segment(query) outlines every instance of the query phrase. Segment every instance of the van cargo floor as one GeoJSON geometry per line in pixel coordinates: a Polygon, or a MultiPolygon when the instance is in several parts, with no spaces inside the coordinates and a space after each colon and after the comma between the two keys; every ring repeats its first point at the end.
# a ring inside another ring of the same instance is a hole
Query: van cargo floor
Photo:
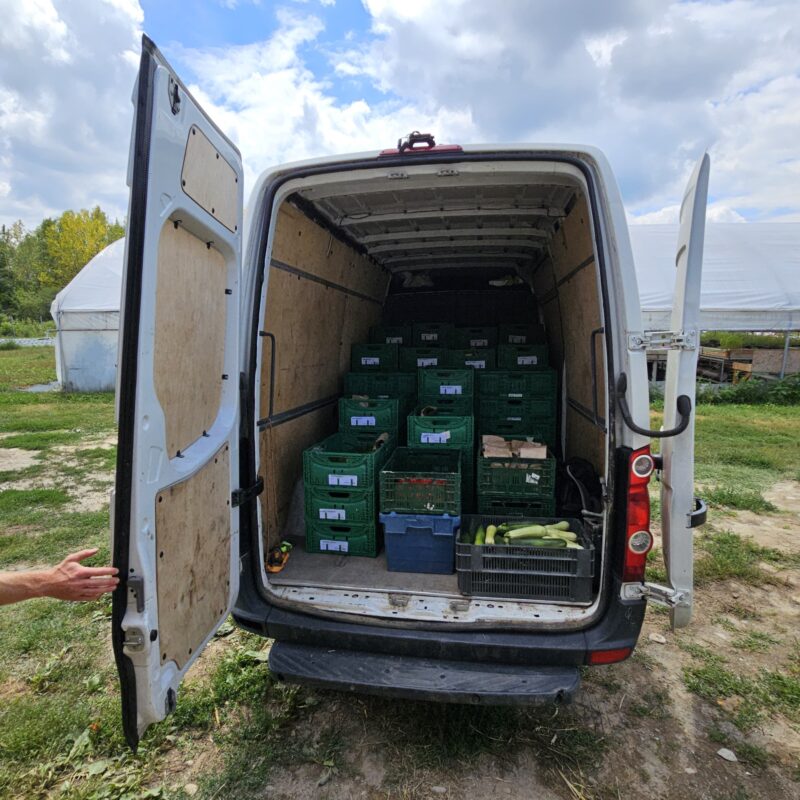
{"type": "Polygon", "coordinates": [[[308,554],[302,547],[296,545],[284,569],[279,573],[269,575],[269,581],[275,585],[288,586],[313,586],[364,591],[388,591],[411,592],[418,594],[434,594],[459,595],[456,574],[443,575],[391,572],[387,570],[385,553],[374,558],[327,554],[308,554]]]}

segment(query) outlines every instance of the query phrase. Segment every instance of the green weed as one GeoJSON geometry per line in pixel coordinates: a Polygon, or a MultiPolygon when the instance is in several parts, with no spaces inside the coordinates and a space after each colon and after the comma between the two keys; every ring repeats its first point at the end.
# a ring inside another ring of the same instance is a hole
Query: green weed
{"type": "Polygon", "coordinates": [[[772,645],[778,644],[778,640],[763,632],[757,631],[752,631],[734,640],[732,644],[734,648],[751,652],[768,652],[772,645]]]}
{"type": "Polygon", "coordinates": [[[763,498],[760,493],[753,491],[746,491],[727,486],[717,486],[703,491],[703,497],[710,505],[715,506],[751,511],[756,513],[775,512],[779,510],[776,506],[763,498]]]}
{"type": "Polygon", "coordinates": [[[742,538],[729,531],[707,533],[696,541],[697,555],[695,562],[695,584],[701,586],[712,582],[734,578],[753,585],[758,585],[769,581],[770,577],[758,566],[761,561],[789,565],[796,561],[798,557],[786,555],[774,549],[761,547],[750,539],[742,538]]]}
{"type": "Polygon", "coordinates": [[[9,520],[14,521],[29,512],[45,508],[57,508],[69,502],[69,495],[60,489],[39,488],[41,489],[8,489],[0,492],[0,519],[7,515],[9,520]]]}
{"type": "Polygon", "coordinates": [[[664,689],[657,688],[646,692],[637,700],[632,703],[629,709],[630,713],[635,716],[652,718],[657,719],[665,719],[671,715],[669,709],[671,702],[668,694],[664,689]]]}

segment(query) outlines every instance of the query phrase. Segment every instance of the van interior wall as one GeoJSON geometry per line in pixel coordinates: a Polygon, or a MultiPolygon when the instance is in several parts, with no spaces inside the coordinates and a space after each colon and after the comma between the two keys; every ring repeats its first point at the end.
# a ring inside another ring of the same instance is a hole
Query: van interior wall
{"type": "Polygon", "coordinates": [[[349,368],[351,344],[367,340],[370,327],[379,321],[390,277],[384,269],[315,222],[288,201],[283,203],[278,214],[270,258],[263,329],[274,338],[275,356],[273,363],[269,336],[262,338],[263,353],[261,379],[260,419],[264,421],[259,453],[266,487],[260,498],[267,545],[272,546],[279,538],[286,521],[295,486],[302,474],[302,450],[336,430],[336,399],[340,393],[342,376],[349,368]]]}
{"type": "Polygon", "coordinates": [[[588,207],[584,195],[578,195],[575,202],[553,235],[548,256],[534,272],[533,283],[541,307],[550,347],[552,365],[564,367],[566,403],[561,405],[566,417],[565,458],[577,456],[589,460],[601,475],[605,465],[605,422],[602,418],[604,413],[605,373],[605,353],[602,332],[592,334],[602,328],[602,309],[597,283],[597,263],[588,207]],[[595,363],[594,371],[592,355],[593,348],[595,363]]]}

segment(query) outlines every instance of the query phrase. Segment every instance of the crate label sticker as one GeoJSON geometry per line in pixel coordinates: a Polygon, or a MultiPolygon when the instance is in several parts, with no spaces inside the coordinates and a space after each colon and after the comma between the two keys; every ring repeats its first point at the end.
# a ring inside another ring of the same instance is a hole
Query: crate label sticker
{"type": "Polygon", "coordinates": [[[466,360],[464,365],[477,369],[485,369],[486,365],[485,360],[466,360]]]}
{"type": "Polygon", "coordinates": [[[488,339],[484,338],[477,339],[470,339],[470,347],[476,348],[477,347],[488,347],[488,339]]]}
{"type": "Polygon", "coordinates": [[[529,472],[531,473],[526,473],[525,479],[528,484],[538,485],[541,479],[540,475],[534,472],[529,472]]]}
{"type": "Polygon", "coordinates": [[[510,334],[508,337],[508,342],[511,344],[526,344],[527,340],[527,335],[518,335],[510,334]]]}
{"type": "Polygon", "coordinates": [[[462,395],[462,385],[440,385],[440,395],[462,395]]]}
{"type": "Polygon", "coordinates": [[[352,427],[372,427],[376,426],[376,416],[351,416],[350,423],[352,427]]]}
{"type": "Polygon", "coordinates": [[[510,422],[522,422],[522,417],[520,416],[509,416],[505,419],[510,422]]]}
{"type": "Polygon", "coordinates": [[[403,345],[403,336],[387,336],[385,343],[388,344],[396,344],[403,345]]]}
{"type": "Polygon", "coordinates": [[[538,356],[528,355],[530,356],[517,356],[517,365],[538,365],[538,356]]]}
{"type": "Polygon", "coordinates": [[[328,485],[335,486],[350,486],[354,487],[358,485],[358,476],[354,475],[346,475],[328,474],[328,485]]]}
{"type": "Polygon", "coordinates": [[[451,435],[450,431],[444,431],[440,432],[425,432],[421,433],[420,442],[427,444],[442,444],[447,443],[450,439],[451,435]]]}
{"type": "Polygon", "coordinates": [[[331,509],[319,508],[319,518],[322,520],[346,520],[346,510],[342,509],[331,509]]]}
{"type": "Polygon", "coordinates": [[[321,551],[336,552],[340,552],[347,553],[349,549],[349,542],[347,541],[328,540],[322,539],[319,544],[321,551]]]}
{"type": "Polygon", "coordinates": [[[438,357],[433,357],[429,358],[417,358],[417,367],[423,367],[438,366],[438,357]]]}
{"type": "Polygon", "coordinates": [[[421,341],[438,341],[438,332],[421,332],[421,341]]]}
{"type": "Polygon", "coordinates": [[[380,357],[369,356],[361,357],[361,366],[380,366],[380,357]]]}
{"type": "Polygon", "coordinates": [[[521,393],[508,393],[507,397],[510,398],[518,398],[522,399],[523,397],[523,393],[519,392],[521,393]]]}

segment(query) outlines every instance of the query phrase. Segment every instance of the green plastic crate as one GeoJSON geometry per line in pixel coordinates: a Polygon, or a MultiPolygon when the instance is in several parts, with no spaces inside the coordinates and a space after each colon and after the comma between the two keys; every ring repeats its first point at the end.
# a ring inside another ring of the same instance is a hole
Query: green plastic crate
{"type": "Polygon", "coordinates": [[[557,371],[549,366],[534,370],[520,370],[482,371],[478,373],[478,394],[481,398],[490,397],[522,398],[557,397],[557,371]]]}
{"type": "Polygon", "coordinates": [[[313,485],[305,488],[305,514],[307,520],[316,521],[329,521],[353,523],[376,523],[376,501],[374,489],[349,489],[345,487],[325,487],[313,485]]]}
{"type": "Polygon", "coordinates": [[[494,494],[517,498],[542,499],[551,499],[555,496],[556,460],[549,454],[545,459],[525,459],[517,457],[489,457],[479,456],[477,460],[477,491],[479,495],[494,494]]]}
{"type": "Polygon", "coordinates": [[[528,345],[529,344],[540,344],[545,342],[545,335],[544,330],[539,324],[504,324],[499,326],[498,331],[498,345],[503,344],[528,345]]]}
{"type": "Polygon", "coordinates": [[[523,517],[527,518],[546,517],[553,517],[555,513],[555,498],[522,499],[498,495],[479,494],[477,500],[478,513],[483,515],[523,517]]]}
{"type": "Polygon", "coordinates": [[[386,344],[395,344],[401,346],[411,346],[413,342],[412,334],[412,330],[410,326],[391,326],[377,325],[370,328],[369,340],[371,343],[386,344]]]}
{"type": "Polygon", "coordinates": [[[495,326],[479,326],[477,327],[459,327],[454,330],[451,341],[451,346],[455,348],[473,349],[476,348],[492,348],[496,347],[498,340],[498,328],[495,326]]]}
{"type": "Polygon", "coordinates": [[[451,323],[414,323],[413,328],[413,341],[415,346],[422,347],[434,347],[445,348],[449,346],[454,327],[451,323]]]}
{"type": "Polygon", "coordinates": [[[303,456],[305,486],[345,487],[366,489],[375,487],[379,471],[396,445],[396,437],[391,435],[376,449],[372,450],[377,438],[375,434],[349,434],[337,433],[305,450],[303,456]]]}
{"type": "Polygon", "coordinates": [[[419,397],[429,399],[435,397],[460,397],[473,398],[475,391],[475,370],[467,368],[459,369],[448,369],[431,368],[419,370],[417,382],[419,397]]]}
{"type": "Polygon", "coordinates": [[[467,448],[471,450],[474,444],[474,417],[470,415],[449,415],[437,413],[433,415],[425,416],[410,415],[407,420],[408,440],[409,447],[417,447],[421,445],[432,445],[467,448]]]}
{"type": "Polygon", "coordinates": [[[396,372],[398,368],[398,345],[392,344],[362,344],[356,343],[351,346],[351,370],[355,372],[396,372]]]}
{"type": "Polygon", "coordinates": [[[412,372],[416,375],[418,369],[439,368],[448,366],[448,351],[442,348],[420,347],[402,347],[399,352],[399,368],[401,372],[412,372]]]}
{"type": "Polygon", "coordinates": [[[469,416],[474,414],[475,408],[473,397],[433,395],[434,396],[423,396],[418,399],[418,408],[436,409],[437,413],[447,415],[456,415],[469,416]]]}
{"type": "Polygon", "coordinates": [[[494,435],[518,438],[523,438],[545,443],[552,448],[556,448],[556,419],[536,419],[522,422],[505,420],[484,420],[480,422],[479,429],[481,435],[494,435]]]}
{"type": "Polygon", "coordinates": [[[519,370],[538,369],[548,365],[548,346],[544,344],[520,345],[499,345],[497,349],[497,367],[502,370],[519,370]]]}
{"type": "Polygon", "coordinates": [[[479,418],[481,423],[499,421],[531,422],[535,420],[555,418],[556,412],[555,396],[539,398],[493,397],[480,397],[478,404],[479,418]]]}
{"type": "Polygon", "coordinates": [[[378,552],[377,524],[373,522],[367,523],[352,523],[333,521],[325,521],[306,519],[306,551],[310,553],[325,553],[335,555],[342,555],[376,557],[378,552]]]}
{"type": "Polygon", "coordinates": [[[395,512],[400,513],[446,514],[457,516],[461,513],[461,454],[455,449],[413,448],[398,447],[380,472],[379,483],[380,509],[381,513],[395,512]]]}
{"type": "Polygon", "coordinates": [[[472,348],[470,349],[453,349],[448,352],[448,365],[454,369],[460,369],[466,367],[478,370],[486,369],[491,370],[496,368],[496,350],[493,348],[472,348]]]}
{"type": "Polygon", "coordinates": [[[360,397],[341,397],[338,404],[340,432],[362,432],[364,429],[380,433],[386,431],[398,435],[401,416],[401,400],[397,398],[376,399],[360,397]]]}
{"type": "Polygon", "coordinates": [[[363,395],[376,398],[393,397],[416,396],[417,392],[417,373],[405,372],[382,373],[376,372],[350,372],[345,375],[344,390],[344,395],[363,395]]]}

